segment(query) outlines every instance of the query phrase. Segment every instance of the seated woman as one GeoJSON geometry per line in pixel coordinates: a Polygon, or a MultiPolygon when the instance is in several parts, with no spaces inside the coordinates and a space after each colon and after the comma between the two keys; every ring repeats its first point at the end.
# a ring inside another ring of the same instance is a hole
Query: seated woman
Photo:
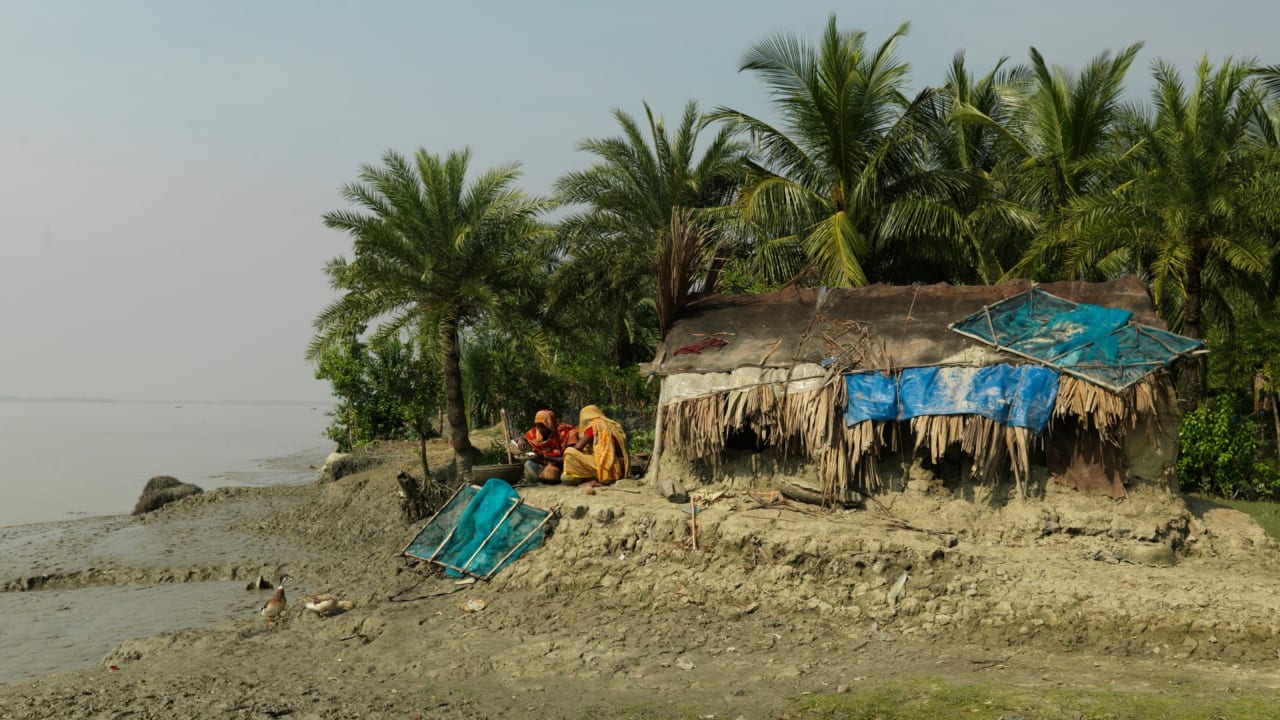
{"type": "Polygon", "coordinates": [[[625,433],[619,423],[605,416],[596,405],[588,405],[581,410],[578,429],[579,437],[576,443],[564,451],[564,470],[562,479],[565,484],[583,484],[589,487],[599,484],[609,484],[630,474],[630,461],[625,433]]]}
{"type": "Polygon", "coordinates": [[[578,440],[578,431],[573,425],[558,422],[555,413],[547,408],[536,412],[534,425],[524,435],[525,444],[532,456],[525,463],[524,476],[525,482],[558,482],[563,468],[563,451],[578,440]]]}

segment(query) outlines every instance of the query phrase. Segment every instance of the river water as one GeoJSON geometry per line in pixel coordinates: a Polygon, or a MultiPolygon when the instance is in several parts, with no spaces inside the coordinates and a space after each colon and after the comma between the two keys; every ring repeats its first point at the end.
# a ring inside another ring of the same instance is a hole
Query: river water
{"type": "Polygon", "coordinates": [[[166,474],[207,489],[231,485],[261,485],[306,482],[316,477],[309,464],[319,464],[334,445],[323,434],[331,418],[324,415],[328,405],[37,401],[0,401],[0,526],[73,519],[82,516],[129,513],[149,477],[166,474]]]}

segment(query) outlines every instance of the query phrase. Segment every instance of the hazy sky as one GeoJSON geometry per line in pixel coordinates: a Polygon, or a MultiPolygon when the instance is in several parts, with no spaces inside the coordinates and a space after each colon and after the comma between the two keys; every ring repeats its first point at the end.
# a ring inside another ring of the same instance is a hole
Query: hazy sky
{"type": "Polygon", "coordinates": [[[1188,69],[1199,56],[1251,55],[1276,64],[1280,4],[1237,0],[1206,2],[1116,0],[818,3],[799,0],[511,2],[239,2],[0,0],[0,395],[232,400],[322,399],[329,393],[303,358],[315,314],[333,298],[320,268],[332,256],[349,253],[350,240],[321,226],[321,214],[340,205],[337,188],[389,147],[405,152],[473,147],[475,167],[521,161],[526,191],[545,194],[556,176],[588,162],[573,146],[582,138],[614,135],[613,107],[638,114],[643,99],[668,117],[678,116],[686,100],[765,113],[764,94],[752,77],[736,73],[747,46],[773,32],[798,32],[815,39],[833,8],[842,27],[865,29],[876,44],[905,19],[913,24],[900,52],[913,64],[916,86],[940,82],[952,53],[963,48],[977,71],[1005,55],[1022,62],[1033,44],[1053,63],[1076,68],[1099,51],[1147,41],[1128,82],[1133,94],[1146,96],[1149,62],[1160,56],[1188,69]]]}

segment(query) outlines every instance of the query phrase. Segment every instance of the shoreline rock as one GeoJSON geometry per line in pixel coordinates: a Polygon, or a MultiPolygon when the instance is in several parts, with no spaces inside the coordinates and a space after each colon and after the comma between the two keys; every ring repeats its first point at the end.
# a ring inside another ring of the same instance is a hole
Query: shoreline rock
{"type": "Polygon", "coordinates": [[[162,475],[153,477],[147,482],[131,514],[135,516],[144,514],[153,511],[170,503],[204,492],[199,486],[181,481],[171,476],[162,475]]]}

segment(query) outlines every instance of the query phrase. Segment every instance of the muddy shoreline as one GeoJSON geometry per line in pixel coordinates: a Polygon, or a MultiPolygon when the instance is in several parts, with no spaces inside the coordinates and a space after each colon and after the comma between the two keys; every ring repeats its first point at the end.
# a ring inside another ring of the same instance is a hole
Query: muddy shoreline
{"type": "Polygon", "coordinates": [[[1172,687],[1241,688],[1269,692],[1280,689],[1280,598],[1280,552],[1246,515],[1210,505],[1192,508],[1177,494],[1148,492],[1120,505],[1064,496],[994,508],[935,495],[899,494],[880,509],[819,513],[790,506],[762,508],[730,496],[700,513],[698,550],[689,543],[689,516],[633,480],[589,497],[579,489],[547,487],[525,490],[527,502],[558,510],[557,524],[548,542],[487,583],[467,589],[396,556],[414,532],[399,520],[395,473],[416,466],[410,450],[383,465],[329,484],[220,489],[168,506],[142,520],[97,518],[1,530],[0,574],[0,603],[54,619],[75,595],[105,607],[96,617],[172,611],[191,627],[123,640],[86,670],[18,679],[0,686],[0,718],[87,717],[553,717],[612,716],[640,706],[659,716],[776,717],[806,693],[833,692],[904,677],[939,677],[958,682],[996,682],[1023,687],[1096,687],[1121,692],[1162,693],[1172,687]],[[274,629],[253,611],[263,596],[242,589],[249,579],[288,571],[293,605],[274,629]],[[355,601],[356,609],[325,621],[303,611],[296,599],[310,592],[330,592],[355,601]],[[1168,567],[1132,561],[1129,551],[1176,538],[1177,562],[1168,567]],[[462,609],[472,596],[487,601],[480,613],[462,609]]]}

